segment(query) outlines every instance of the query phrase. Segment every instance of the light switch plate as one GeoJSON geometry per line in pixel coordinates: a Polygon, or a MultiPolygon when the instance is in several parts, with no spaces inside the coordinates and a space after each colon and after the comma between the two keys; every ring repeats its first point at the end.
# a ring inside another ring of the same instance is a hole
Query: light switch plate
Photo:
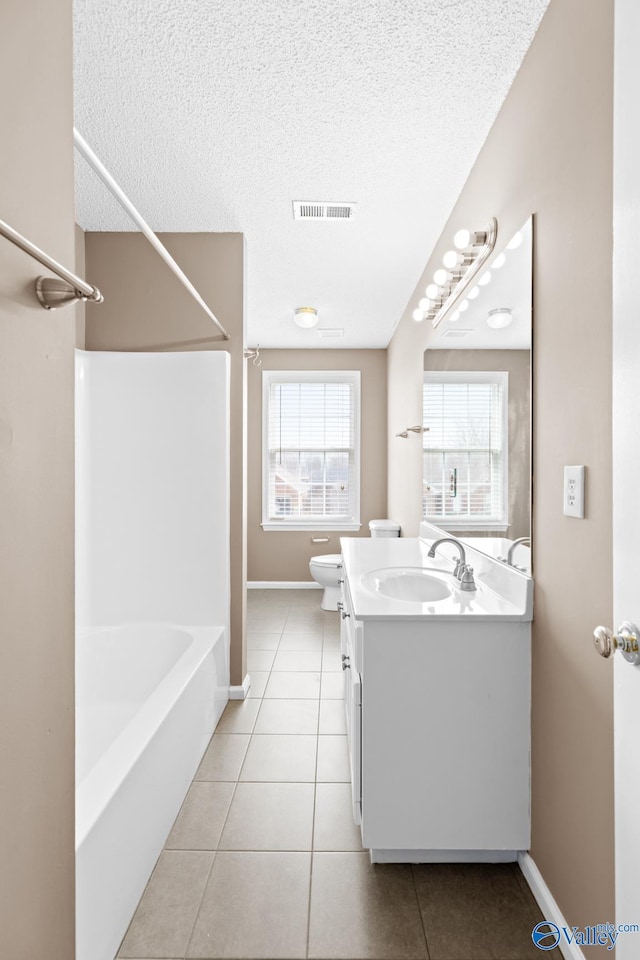
{"type": "Polygon", "coordinates": [[[584,490],[585,466],[564,466],[564,473],[563,500],[563,509],[564,515],[580,519],[584,518],[584,490]]]}

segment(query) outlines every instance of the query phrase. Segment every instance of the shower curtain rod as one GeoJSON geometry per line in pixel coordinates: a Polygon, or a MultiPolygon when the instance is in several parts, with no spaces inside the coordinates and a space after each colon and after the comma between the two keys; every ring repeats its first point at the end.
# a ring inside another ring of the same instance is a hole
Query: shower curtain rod
{"type": "Polygon", "coordinates": [[[140,229],[150,243],[221,332],[222,339],[229,340],[230,336],[194,286],[150,227],[74,126],[74,143],[76,148],[99,177],[114,197],[140,229]]]}
{"type": "Polygon", "coordinates": [[[0,234],[41,264],[49,271],[56,274],[59,280],[41,276],[36,279],[36,294],[42,306],[46,309],[51,309],[81,300],[100,303],[104,300],[99,289],[68,270],[4,221],[0,220],[0,234]]]}

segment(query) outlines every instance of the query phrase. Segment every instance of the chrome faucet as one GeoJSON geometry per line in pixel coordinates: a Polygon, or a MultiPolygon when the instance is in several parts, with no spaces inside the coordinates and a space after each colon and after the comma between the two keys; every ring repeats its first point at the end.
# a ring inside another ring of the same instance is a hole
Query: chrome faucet
{"type": "Polygon", "coordinates": [[[511,544],[508,550],[506,558],[506,563],[513,566],[513,554],[517,545],[525,543],[530,546],[530,536],[525,536],[515,539],[511,544]]]}
{"type": "Polygon", "coordinates": [[[476,591],[476,585],[473,576],[473,569],[466,564],[466,557],[464,549],[460,542],[452,538],[441,538],[433,543],[427,554],[431,558],[435,557],[436,548],[443,543],[450,543],[458,548],[459,552],[459,557],[454,567],[453,575],[460,583],[460,589],[464,591],[476,591]]]}

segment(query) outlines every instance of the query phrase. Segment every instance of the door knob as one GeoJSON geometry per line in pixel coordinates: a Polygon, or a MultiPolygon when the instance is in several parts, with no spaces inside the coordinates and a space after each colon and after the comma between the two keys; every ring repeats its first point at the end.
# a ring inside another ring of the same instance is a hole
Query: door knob
{"type": "Polygon", "coordinates": [[[625,621],[620,624],[616,635],[607,628],[599,625],[594,631],[593,638],[596,651],[604,658],[609,658],[614,651],[619,650],[627,661],[634,665],[640,664],[640,631],[635,624],[625,621]]]}

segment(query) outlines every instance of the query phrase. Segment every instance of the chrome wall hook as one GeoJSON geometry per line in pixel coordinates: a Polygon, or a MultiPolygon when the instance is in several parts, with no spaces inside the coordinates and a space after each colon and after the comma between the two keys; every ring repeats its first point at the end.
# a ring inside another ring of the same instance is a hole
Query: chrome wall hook
{"type": "Polygon", "coordinates": [[[404,439],[408,438],[409,432],[412,432],[417,434],[421,434],[429,431],[429,428],[421,425],[416,425],[414,426],[409,426],[403,431],[394,435],[397,437],[404,438],[404,439]]]}
{"type": "Polygon", "coordinates": [[[257,367],[261,366],[262,362],[260,358],[260,349],[258,344],[254,350],[250,349],[244,351],[244,359],[252,359],[252,364],[257,367]]]}

